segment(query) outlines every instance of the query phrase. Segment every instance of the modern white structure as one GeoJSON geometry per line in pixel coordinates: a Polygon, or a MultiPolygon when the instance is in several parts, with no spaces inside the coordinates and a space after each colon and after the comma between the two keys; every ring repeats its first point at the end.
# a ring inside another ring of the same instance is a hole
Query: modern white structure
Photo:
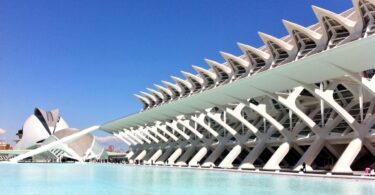
{"type": "MultiPolygon", "coordinates": [[[[98,160],[107,159],[108,155],[104,148],[95,138],[95,137],[90,134],[86,134],[79,138],[67,143],[63,143],[53,148],[48,150],[48,152],[40,153],[39,158],[44,159],[48,159],[54,161],[61,162],[65,158],[81,162],[92,160],[98,160]]],[[[77,129],[68,128],[57,132],[52,135],[44,141],[42,145],[47,145],[53,142],[60,140],[65,137],[67,137],[80,131],[77,129]]]]}
{"type": "MultiPolygon", "coordinates": [[[[52,143],[79,132],[78,129],[69,128],[67,124],[59,114],[59,110],[55,109],[50,112],[47,112],[39,108],[35,108],[33,116],[32,114],[25,122],[22,129],[17,134],[20,138],[20,139],[15,147],[16,150],[28,150],[43,147],[52,143]]],[[[84,134],[78,138],[55,146],[48,149],[35,156],[33,160],[38,161],[54,161],[60,162],[65,159],[67,159],[82,162],[95,159],[96,160],[105,159],[107,158],[107,154],[103,146],[90,134],[84,134]]]]}
{"type": "Polygon", "coordinates": [[[157,89],[148,89],[149,93],[144,92],[136,96],[144,105],[142,112],[101,125],[101,129],[113,134],[130,146],[128,157],[132,160],[142,160],[148,163],[175,165],[232,168],[277,170],[282,169],[299,170],[304,162],[309,170],[328,170],[336,173],[362,169],[375,163],[375,77],[375,35],[375,0],[353,0],[354,7],[340,14],[313,6],[318,23],[308,27],[304,27],[289,21],[282,20],[289,35],[280,39],[264,33],[258,33],[265,45],[259,48],[240,43],[237,44],[244,55],[238,56],[220,52],[226,62],[222,63],[206,59],[210,69],[193,66],[197,73],[182,72],[185,78],[172,77],[175,83],[163,81],[164,86],[155,85],[157,89]]]}
{"type": "Polygon", "coordinates": [[[57,109],[47,112],[40,108],[34,108],[34,112],[31,116],[27,118],[21,130],[19,130],[17,134],[20,138],[15,147],[15,149],[29,149],[37,147],[46,139],[56,132],[70,127],[68,125],[65,121],[59,114],[59,110],[57,109]]]}

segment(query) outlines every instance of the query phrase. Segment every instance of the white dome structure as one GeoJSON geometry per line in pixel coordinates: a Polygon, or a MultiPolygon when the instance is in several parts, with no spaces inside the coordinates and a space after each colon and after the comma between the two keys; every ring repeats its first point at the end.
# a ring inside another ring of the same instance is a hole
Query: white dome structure
{"type": "Polygon", "coordinates": [[[33,115],[27,118],[24,124],[22,129],[18,131],[17,135],[18,135],[20,139],[17,143],[14,149],[27,149],[36,147],[51,135],[63,129],[69,128],[68,124],[65,121],[59,114],[59,110],[55,109],[49,112],[47,112],[39,108],[35,108],[33,115]]]}
{"type": "MultiPolygon", "coordinates": [[[[27,118],[21,130],[19,130],[17,134],[20,138],[14,149],[23,150],[35,149],[59,140],[66,137],[79,132],[80,129],[70,128],[63,118],[59,114],[59,110],[55,109],[49,112],[36,107],[33,114],[27,118]]],[[[81,137],[72,141],[58,145],[38,155],[36,155],[33,161],[54,161],[60,162],[66,159],[70,161],[78,161],[82,162],[95,159],[96,160],[107,159],[108,155],[103,146],[97,141],[93,135],[89,134],[86,134],[81,137]]]]}

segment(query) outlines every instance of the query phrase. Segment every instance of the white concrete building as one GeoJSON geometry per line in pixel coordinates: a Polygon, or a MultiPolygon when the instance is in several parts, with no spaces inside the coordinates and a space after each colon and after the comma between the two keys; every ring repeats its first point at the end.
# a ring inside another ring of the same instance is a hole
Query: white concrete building
{"type": "Polygon", "coordinates": [[[206,59],[207,64],[212,68],[208,70],[197,66],[193,66],[197,73],[182,72],[185,78],[172,77],[175,83],[163,82],[166,86],[156,85],[157,90],[149,89],[150,93],[143,93],[135,96],[143,103],[142,112],[102,125],[101,129],[114,134],[131,147],[128,157],[132,160],[142,160],[146,163],[192,166],[231,168],[278,170],[280,169],[299,170],[304,162],[309,170],[328,170],[334,173],[360,170],[375,163],[375,75],[375,36],[371,36],[375,31],[375,0],[353,0],[353,8],[339,14],[317,7],[312,7],[319,23],[304,27],[289,21],[282,20],[289,34],[281,39],[263,33],[258,33],[265,45],[257,48],[241,43],[237,44],[244,55],[238,56],[221,52],[225,62],[221,63],[206,59]]]}
{"type": "MultiPolygon", "coordinates": [[[[60,116],[58,108],[49,112],[39,108],[35,108],[34,112],[25,122],[22,129],[17,132],[19,139],[15,147],[16,150],[30,150],[43,147],[57,141],[70,136],[78,132],[78,129],[69,128],[65,120],[60,116]]],[[[107,153],[104,148],[96,139],[92,134],[84,134],[77,139],[57,145],[48,149],[33,157],[33,161],[54,161],[60,162],[67,159],[82,162],[92,160],[96,160],[107,159],[107,153]]]]}
{"type": "Polygon", "coordinates": [[[30,149],[35,148],[40,146],[42,142],[56,132],[70,127],[68,125],[65,121],[59,114],[59,110],[55,109],[51,111],[45,111],[40,108],[35,108],[33,114],[27,118],[23,125],[22,129],[18,131],[17,135],[19,138],[15,147],[15,149],[30,149]]]}
{"type": "MultiPolygon", "coordinates": [[[[92,134],[86,134],[78,139],[74,140],[70,142],[61,144],[39,155],[35,156],[35,158],[48,159],[54,161],[60,162],[65,159],[82,162],[86,161],[107,159],[108,155],[104,148],[96,139],[92,134]]],[[[75,133],[79,132],[79,129],[68,128],[55,133],[52,135],[43,142],[42,146],[44,146],[62,139],[71,135],[75,133]]]]}

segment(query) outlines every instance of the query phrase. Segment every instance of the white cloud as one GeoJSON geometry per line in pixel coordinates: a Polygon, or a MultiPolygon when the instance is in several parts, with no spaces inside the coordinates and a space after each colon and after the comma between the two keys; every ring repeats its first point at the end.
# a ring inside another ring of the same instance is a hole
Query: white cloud
{"type": "Polygon", "coordinates": [[[97,135],[96,140],[97,140],[102,143],[115,142],[121,141],[118,139],[118,138],[112,135],[107,135],[109,136],[98,137],[97,135]]]}
{"type": "Polygon", "coordinates": [[[2,135],[6,133],[6,130],[5,130],[1,128],[0,129],[0,135],[2,135]]]}

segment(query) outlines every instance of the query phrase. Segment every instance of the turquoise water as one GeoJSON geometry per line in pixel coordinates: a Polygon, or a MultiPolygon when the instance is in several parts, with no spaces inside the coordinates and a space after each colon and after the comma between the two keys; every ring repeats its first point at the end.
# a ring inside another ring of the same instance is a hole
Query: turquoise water
{"type": "Polygon", "coordinates": [[[316,195],[321,194],[346,194],[350,195],[367,194],[375,194],[375,182],[371,181],[341,180],[336,179],[306,178],[291,176],[260,175],[253,173],[234,173],[228,172],[184,169],[170,168],[144,167],[104,164],[0,164],[0,194],[72,194],[166,194],[170,195],[181,194],[254,194],[258,195],[267,194],[289,194],[312,194],[316,195]]]}

